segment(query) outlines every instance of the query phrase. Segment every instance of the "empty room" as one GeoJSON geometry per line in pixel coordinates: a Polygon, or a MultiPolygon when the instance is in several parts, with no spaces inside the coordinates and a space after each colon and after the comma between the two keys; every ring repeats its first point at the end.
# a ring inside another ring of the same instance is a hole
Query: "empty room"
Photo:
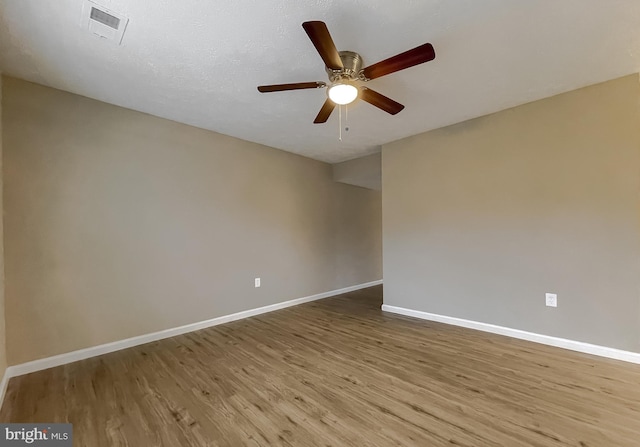
{"type": "Polygon", "coordinates": [[[139,0],[0,0],[0,446],[106,447],[367,446],[640,447],[640,1],[534,0],[433,0],[394,2],[379,0],[165,1],[139,0]]]}

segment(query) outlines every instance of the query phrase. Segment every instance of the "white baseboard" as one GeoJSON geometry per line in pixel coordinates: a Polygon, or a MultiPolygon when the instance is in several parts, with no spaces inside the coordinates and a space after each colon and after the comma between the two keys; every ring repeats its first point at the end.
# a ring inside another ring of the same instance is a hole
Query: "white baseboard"
{"type": "Polygon", "coordinates": [[[1,382],[0,380],[0,407],[1,409],[2,405],[7,388],[8,384],[10,378],[9,371],[5,370],[5,374],[4,372],[1,382]]]}
{"type": "Polygon", "coordinates": [[[321,299],[326,298],[377,285],[382,284],[382,280],[378,280],[313,295],[253,309],[173,328],[83,349],[7,367],[3,384],[10,378],[62,365],[132,347],[167,338],[234,321],[321,299]]]}
{"type": "Polygon", "coordinates": [[[533,333],[521,330],[447,316],[382,304],[382,310],[384,311],[426,320],[438,322],[492,333],[529,341],[589,354],[633,363],[640,364],[640,353],[633,352],[556,337],[533,333]]]}

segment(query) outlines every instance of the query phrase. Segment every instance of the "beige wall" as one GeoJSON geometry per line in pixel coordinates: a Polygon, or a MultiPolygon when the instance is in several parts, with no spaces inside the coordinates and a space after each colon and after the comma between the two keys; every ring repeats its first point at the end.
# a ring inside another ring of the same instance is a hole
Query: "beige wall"
{"type": "MultiPolygon", "coordinates": [[[[5,323],[5,298],[4,275],[4,267],[3,224],[3,220],[0,215],[0,380],[3,376],[7,367],[6,348],[5,323]]],[[[3,106],[2,93],[2,76],[0,73],[0,211],[3,210],[2,192],[3,184],[3,180],[2,176],[3,170],[2,164],[3,142],[2,113],[3,106]]]]}
{"type": "Polygon", "coordinates": [[[6,300],[9,365],[250,309],[382,278],[380,245],[381,193],[332,182],[331,165],[15,79],[4,78],[5,245],[6,249],[6,300]],[[262,288],[254,289],[254,277],[262,277],[262,288]],[[358,258],[357,264],[343,261],[358,258]]]}
{"type": "Polygon", "coordinates": [[[333,177],[334,181],[362,187],[380,191],[382,187],[381,182],[381,169],[382,165],[381,158],[381,153],[377,153],[332,165],[333,171],[333,177]]]}
{"type": "Polygon", "coordinates": [[[636,74],[395,142],[383,147],[383,196],[384,300],[386,304],[493,324],[640,352],[640,222],[639,218],[640,164],[640,88],[636,74]],[[544,307],[544,292],[558,292],[558,309],[544,307]]]}
{"type": "Polygon", "coordinates": [[[340,229],[335,232],[337,251],[335,266],[338,283],[342,285],[356,284],[360,276],[382,279],[382,199],[381,192],[337,183],[336,186],[342,191],[335,199],[335,228],[340,229]],[[363,195],[371,198],[367,200],[362,200],[363,195]]]}

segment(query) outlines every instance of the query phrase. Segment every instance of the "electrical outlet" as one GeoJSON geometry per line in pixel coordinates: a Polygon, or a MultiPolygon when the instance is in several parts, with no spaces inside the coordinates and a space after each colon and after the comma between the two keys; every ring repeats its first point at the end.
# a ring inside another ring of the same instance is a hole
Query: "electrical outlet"
{"type": "Polygon", "coordinates": [[[551,307],[557,307],[557,294],[551,293],[547,293],[545,294],[546,306],[551,307]]]}
{"type": "Polygon", "coordinates": [[[261,279],[259,278],[255,278],[255,288],[259,288],[261,285],[261,279]]]}

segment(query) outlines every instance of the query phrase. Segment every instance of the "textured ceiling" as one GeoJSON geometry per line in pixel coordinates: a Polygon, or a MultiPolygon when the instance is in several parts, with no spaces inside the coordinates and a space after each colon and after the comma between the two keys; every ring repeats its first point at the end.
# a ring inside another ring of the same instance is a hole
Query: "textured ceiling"
{"type": "Polygon", "coordinates": [[[121,46],[95,37],[80,27],[82,0],[0,0],[0,70],[10,75],[111,103],[330,162],[338,162],[373,152],[387,142],[580,87],[636,72],[640,69],[640,0],[403,0],[237,0],[231,1],[171,0],[95,0],[100,4],[130,18],[121,46]],[[259,94],[256,85],[305,81],[327,81],[323,63],[300,25],[307,20],[325,20],[339,50],[353,50],[363,55],[365,66],[428,41],[434,45],[437,56],[434,61],[369,82],[368,86],[406,105],[401,113],[393,117],[363,102],[349,108],[348,132],[343,133],[343,142],[338,141],[337,109],[326,125],[311,124],[326,97],[323,89],[259,94]]]}

